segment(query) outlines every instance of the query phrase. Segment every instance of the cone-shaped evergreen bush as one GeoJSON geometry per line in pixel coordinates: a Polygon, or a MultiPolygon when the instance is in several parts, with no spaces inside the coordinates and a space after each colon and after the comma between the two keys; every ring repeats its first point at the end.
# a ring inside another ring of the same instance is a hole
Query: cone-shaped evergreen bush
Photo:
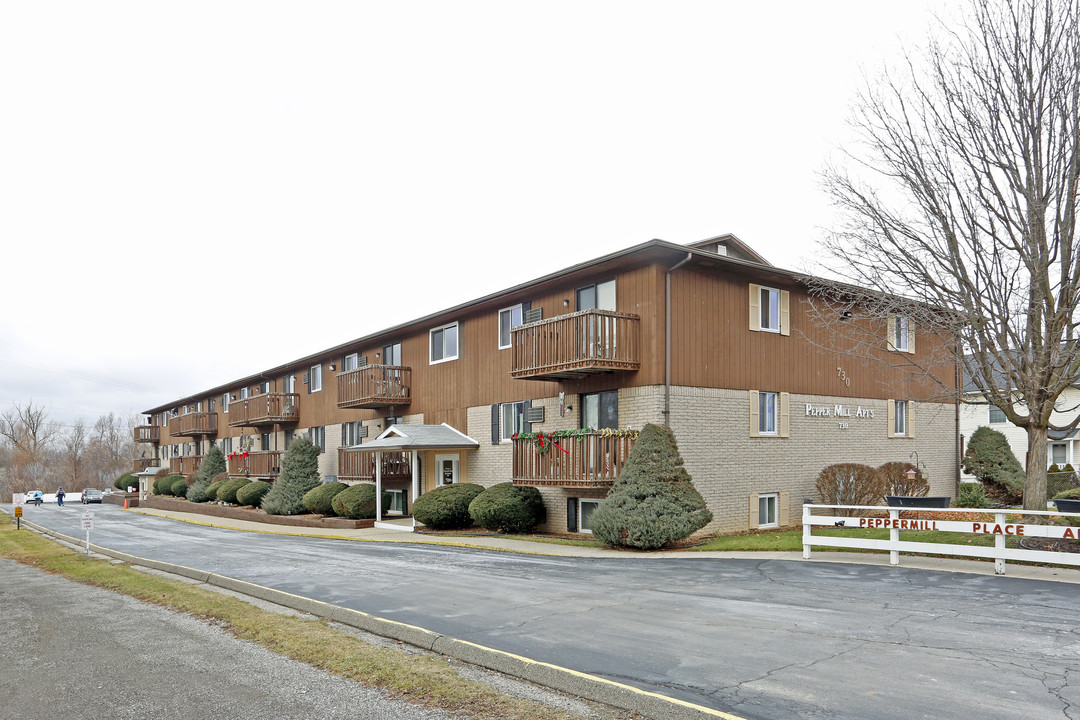
{"type": "Polygon", "coordinates": [[[305,514],[307,510],[303,503],[303,496],[310,490],[320,484],[318,465],[319,449],[305,437],[298,437],[291,443],[283,458],[280,475],[262,501],[262,507],[267,513],[281,515],[305,514]]]}
{"type": "Polygon", "coordinates": [[[975,430],[969,439],[963,459],[963,467],[964,471],[978,478],[992,499],[1011,504],[1022,500],[1025,479],[1025,472],[1012,451],[1004,434],[983,425],[975,430]]]}
{"type": "Polygon", "coordinates": [[[642,430],[609,495],[592,516],[592,530],[595,537],[610,545],[643,549],[655,549],[687,537],[711,522],[712,515],[684,467],[672,430],[666,426],[647,424],[642,430]]]}
{"type": "Polygon", "coordinates": [[[193,482],[187,491],[187,498],[194,502],[204,502],[208,499],[206,491],[216,476],[226,471],[226,462],[223,452],[216,446],[212,446],[203,457],[198,470],[193,477],[193,482]]]}

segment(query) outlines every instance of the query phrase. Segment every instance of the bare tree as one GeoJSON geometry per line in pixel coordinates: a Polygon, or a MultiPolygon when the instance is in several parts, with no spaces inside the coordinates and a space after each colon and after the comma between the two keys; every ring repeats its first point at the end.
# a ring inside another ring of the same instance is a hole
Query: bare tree
{"type": "Polygon", "coordinates": [[[70,472],[71,483],[69,489],[73,491],[78,490],[80,470],[87,447],[88,433],[84,421],[80,418],[68,430],[63,437],[62,443],[67,466],[70,472]]]}
{"type": "MultiPolygon", "coordinates": [[[[1080,256],[1075,243],[1078,182],[1080,178],[1080,25],[1076,0],[971,0],[969,19],[954,29],[941,24],[941,33],[899,73],[870,84],[856,103],[854,122],[865,143],[866,153],[857,159],[858,174],[833,167],[825,172],[824,184],[845,219],[826,241],[833,269],[846,280],[894,298],[876,305],[880,321],[888,314],[925,319],[928,307],[948,309],[948,328],[958,337],[951,350],[980,394],[1003,411],[1010,422],[1027,430],[1028,450],[1024,508],[1046,509],[1047,429],[1068,430],[1077,426],[1053,427],[1050,417],[1063,390],[1080,379],[1080,344],[1073,341],[1080,293],[1080,256]]],[[[835,287],[820,287],[822,305],[835,304],[842,296],[835,287]]]]}
{"type": "Polygon", "coordinates": [[[15,476],[16,485],[27,481],[38,482],[45,479],[47,454],[60,429],[56,423],[49,420],[47,410],[42,406],[35,406],[32,400],[24,406],[15,402],[12,408],[0,414],[0,434],[10,445],[14,453],[15,476]]]}
{"type": "Polygon", "coordinates": [[[99,484],[110,484],[124,472],[130,471],[135,454],[132,429],[137,422],[137,418],[126,418],[110,413],[100,416],[95,423],[90,435],[88,454],[92,467],[91,471],[99,484]]]}

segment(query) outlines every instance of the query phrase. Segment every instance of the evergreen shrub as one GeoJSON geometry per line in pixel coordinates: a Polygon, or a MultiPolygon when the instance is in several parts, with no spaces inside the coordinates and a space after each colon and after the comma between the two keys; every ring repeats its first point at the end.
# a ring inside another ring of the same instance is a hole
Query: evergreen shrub
{"type": "Polygon", "coordinates": [[[236,495],[238,490],[252,482],[249,478],[242,477],[230,479],[223,483],[217,488],[216,497],[219,501],[231,504],[235,504],[237,500],[236,495]]]}
{"type": "Polygon", "coordinates": [[[609,545],[642,549],[656,549],[688,537],[709,523],[713,517],[684,467],[673,432],[666,426],[647,423],[640,433],[609,494],[592,515],[592,529],[594,536],[609,545]]]}
{"type": "Polygon", "coordinates": [[[188,488],[186,478],[181,477],[169,486],[170,492],[174,497],[186,498],[188,488]]]}
{"type": "MultiPolygon", "coordinates": [[[[331,503],[334,513],[340,517],[352,519],[374,519],[376,512],[376,489],[374,484],[365,482],[350,486],[333,497],[331,503]]],[[[391,502],[391,495],[384,491],[382,501],[384,512],[391,502]]]]}
{"type": "Polygon", "coordinates": [[[179,475],[161,475],[155,478],[153,485],[153,494],[157,495],[168,496],[172,495],[172,485],[178,480],[183,480],[183,477],[179,475]]]}
{"type": "Polygon", "coordinates": [[[217,500],[217,493],[219,489],[229,478],[227,476],[223,479],[215,479],[205,490],[206,501],[213,502],[217,500]]]}
{"type": "Polygon", "coordinates": [[[1014,504],[1022,501],[1025,479],[1025,472],[1013,453],[1004,434],[985,426],[980,426],[970,437],[962,461],[964,471],[980,480],[990,498],[995,501],[1007,504],[1014,504]]]}
{"type": "Polygon", "coordinates": [[[320,484],[318,468],[319,449],[306,437],[299,437],[293,441],[282,459],[281,473],[262,500],[262,507],[267,513],[281,515],[293,515],[308,512],[303,503],[303,496],[310,490],[320,484]]]}
{"type": "Polygon", "coordinates": [[[1048,497],[1052,497],[1077,486],[1077,476],[1071,464],[1066,464],[1060,467],[1053,463],[1047,471],[1047,493],[1048,497]]]}
{"type": "Polygon", "coordinates": [[[199,469],[193,476],[193,481],[187,491],[187,498],[194,502],[205,502],[208,498],[206,491],[217,475],[225,472],[227,465],[224,455],[220,448],[215,445],[208,450],[200,464],[199,469]]]}
{"type": "Polygon", "coordinates": [[[239,505],[258,507],[264,495],[268,492],[271,487],[271,483],[263,481],[253,481],[236,490],[236,500],[239,505]]]}
{"type": "Polygon", "coordinates": [[[884,495],[893,496],[925,496],[929,494],[930,486],[923,469],[918,469],[915,477],[909,480],[907,472],[917,468],[910,462],[893,461],[881,465],[877,469],[882,476],[885,486],[884,495]]]}
{"type": "Polygon", "coordinates": [[[125,492],[129,486],[139,488],[139,480],[133,473],[124,473],[114,481],[114,487],[117,489],[125,492]]]}
{"type": "Polygon", "coordinates": [[[992,504],[981,483],[973,482],[960,483],[959,495],[956,500],[951,504],[955,507],[974,508],[991,508],[992,504]]]}
{"type": "Polygon", "coordinates": [[[469,527],[473,524],[469,511],[470,503],[485,489],[480,485],[468,483],[456,483],[439,487],[420,496],[413,504],[413,515],[415,519],[430,528],[437,530],[459,529],[469,527]]]}
{"type": "Polygon", "coordinates": [[[473,522],[490,531],[519,534],[531,532],[541,523],[546,521],[546,508],[539,490],[534,487],[519,487],[510,482],[505,482],[487,488],[473,499],[469,506],[469,514],[473,522]]]}
{"type": "Polygon", "coordinates": [[[302,501],[306,509],[311,513],[327,516],[331,516],[335,514],[331,504],[334,496],[348,488],[347,484],[340,482],[330,482],[321,484],[310,490],[303,496],[302,501]]]}
{"type": "MultiPolygon", "coordinates": [[[[879,470],[866,465],[854,463],[842,463],[828,466],[820,472],[816,482],[816,490],[822,504],[831,505],[853,505],[876,506],[883,505],[886,486],[886,482],[879,470]]],[[[837,515],[847,516],[853,515],[857,510],[835,510],[837,515]]]]}

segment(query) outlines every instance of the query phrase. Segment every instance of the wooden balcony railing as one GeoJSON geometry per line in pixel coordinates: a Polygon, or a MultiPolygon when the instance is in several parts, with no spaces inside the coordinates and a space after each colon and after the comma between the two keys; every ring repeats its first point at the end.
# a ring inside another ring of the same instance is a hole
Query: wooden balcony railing
{"type": "Polygon", "coordinates": [[[513,442],[513,461],[512,476],[514,484],[519,485],[583,488],[610,486],[619,475],[622,466],[636,441],[637,432],[619,431],[607,436],[601,431],[591,431],[552,440],[550,436],[544,436],[545,451],[540,452],[535,435],[515,438],[513,442]]]}
{"type": "Polygon", "coordinates": [[[178,475],[189,476],[196,473],[202,460],[202,456],[186,456],[171,458],[169,462],[170,473],[178,475]]]}
{"type": "Polygon", "coordinates": [[[511,376],[515,378],[550,380],[572,379],[592,374],[639,370],[641,360],[640,337],[640,319],[638,315],[598,310],[586,310],[519,326],[511,330],[512,358],[511,376]]]}
{"type": "Polygon", "coordinates": [[[160,443],[160,433],[161,427],[156,425],[147,425],[145,426],[138,426],[134,428],[133,433],[134,442],[139,443],[160,443]]]}
{"type": "MultiPolygon", "coordinates": [[[[366,480],[373,481],[375,477],[375,452],[362,452],[355,448],[340,447],[338,457],[338,480],[366,480]]],[[[412,452],[383,452],[381,456],[382,463],[381,476],[382,481],[398,481],[411,479],[412,452]]]]}
{"type": "Polygon", "coordinates": [[[229,406],[228,415],[228,422],[230,427],[267,425],[271,424],[297,422],[298,417],[299,393],[269,393],[246,399],[232,401],[229,406]]]}
{"type": "Polygon", "coordinates": [[[369,365],[358,369],[342,373],[337,376],[338,388],[337,404],[339,408],[377,408],[410,404],[411,368],[404,366],[369,365]]]}
{"type": "Polygon", "coordinates": [[[155,467],[160,461],[156,458],[139,458],[134,460],[132,472],[136,473],[141,472],[150,467],[155,467]]]}
{"type": "Polygon", "coordinates": [[[178,416],[169,420],[169,435],[173,437],[192,436],[213,435],[217,433],[217,413],[201,412],[196,412],[178,416]]]}
{"type": "Polygon", "coordinates": [[[242,453],[234,453],[227,457],[228,471],[230,476],[275,478],[280,474],[281,462],[283,453],[279,451],[254,451],[246,454],[242,453]]]}

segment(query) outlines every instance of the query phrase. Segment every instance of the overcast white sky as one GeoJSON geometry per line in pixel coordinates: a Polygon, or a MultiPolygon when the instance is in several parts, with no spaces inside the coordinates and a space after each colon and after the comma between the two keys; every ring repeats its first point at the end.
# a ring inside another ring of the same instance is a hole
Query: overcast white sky
{"type": "Polygon", "coordinates": [[[0,410],[33,399],[63,423],[108,412],[132,413],[646,240],[691,242],[731,231],[781,268],[806,269],[831,213],[815,177],[827,159],[852,142],[844,121],[863,78],[898,60],[900,47],[922,43],[933,13],[956,6],[947,0],[775,2],[510,2],[137,2],[12,2],[0,4],[0,293],[0,410]]]}

